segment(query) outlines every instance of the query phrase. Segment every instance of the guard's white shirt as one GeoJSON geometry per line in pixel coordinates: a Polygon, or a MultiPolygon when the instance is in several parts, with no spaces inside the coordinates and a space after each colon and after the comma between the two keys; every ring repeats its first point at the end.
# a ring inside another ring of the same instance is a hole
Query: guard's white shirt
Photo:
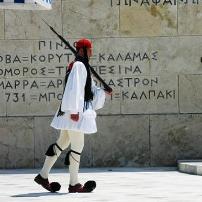
{"type": "Polygon", "coordinates": [[[81,132],[89,134],[97,132],[96,119],[96,114],[95,110],[102,108],[104,106],[105,98],[105,91],[100,88],[96,86],[92,79],[92,90],[94,94],[94,97],[92,102],[88,104],[87,109],[86,109],[84,101],[85,87],[87,76],[87,72],[85,67],[82,62],[76,61],[73,66],[68,79],[63,96],[61,107],[61,110],[66,114],[57,117],[58,109],[52,121],[51,126],[56,129],[68,130],[72,130],[81,132]],[[79,119],[77,122],[72,120],[70,117],[70,114],[76,114],[79,113],[79,119]]]}

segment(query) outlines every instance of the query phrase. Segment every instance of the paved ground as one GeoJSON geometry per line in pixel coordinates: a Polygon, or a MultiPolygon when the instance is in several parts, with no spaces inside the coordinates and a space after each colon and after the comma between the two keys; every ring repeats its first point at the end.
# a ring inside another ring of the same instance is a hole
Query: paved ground
{"type": "Polygon", "coordinates": [[[90,179],[97,181],[97,188],[93,193],[77,194],[69,194],[67,191],[69,175],[62,169],[53,170],[50,176],[50,180],[59,181],[62,185],[60,192],[55,194],[46,192],[43,188],[33,182],[33,179],[39,170],[0,170],[0,202],[52,202],[50,201],[59,202],[165,202],[202,202],[202,177],[200,176],[185,174],[179,172],[172,168],[150,168],[146,169],[124,168],[109,169],[105,168],[106,169],[81,169],[80,177],[80,181],[83,182],[90,179]]]}

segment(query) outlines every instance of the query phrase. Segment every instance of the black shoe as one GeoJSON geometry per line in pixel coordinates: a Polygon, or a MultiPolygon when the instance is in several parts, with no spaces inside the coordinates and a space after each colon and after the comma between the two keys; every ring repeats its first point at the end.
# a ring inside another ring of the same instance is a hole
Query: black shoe
{"type": "Polygon", "coordinates": [[[85,183],[84,186],[79,183],[73,186],[71,185],[69,185],[69,193],[88,193],[93,191],[96,187],[96,182],[94,181],[89,181],[85,183]]]}
{"type": "Polygon", "coordinates": [[[49,183],[49,180],[47,179],[42,178],[42,177],[39,173],[34,179],[34,181],[40,185],[47,190],[51,192],[56,192],[60,190],[61,186],[58,182],[55,182],[49,183]]]}

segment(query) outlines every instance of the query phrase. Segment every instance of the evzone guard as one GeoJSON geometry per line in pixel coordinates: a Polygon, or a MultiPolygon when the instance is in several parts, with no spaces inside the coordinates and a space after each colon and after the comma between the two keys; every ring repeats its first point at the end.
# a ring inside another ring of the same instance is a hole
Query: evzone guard
{"type": "Polygon", "coordinates": [[[69,193],[82,192],[92,192],[96,187],[96,181],[87,181],[84,185],[80,184],[78,177],[80,158],[84,145],[84,134],[92,134],[97,132],[96,119],[96,112],[94,111],[103,107],[105,100],[105,94],[111,94],[112,90],[104,82],[95,72],[89,64],[89,60],[92,55],[92,43],[87,39],[81,39],[75,43],[76,50],[74,62],[70,63],[66,74],[64,90],[62,101],[52,121],[51,126],[56,129],[61,130],[59,137],[55,143],[50,145],[46,153],[46,158],[43,167],[34,180],[48,191],[53,192],[59,191],[61,186],[58,182],[49,182],[48,178],[50,170],[62,152],[71,145],[70,151],[67,154],[65,160],[65,164],[69,166],[70,179],[69,184],[69,193]],[[91,72],[108,88],[104,90],[96,86],[91,76],[91,72]]]}

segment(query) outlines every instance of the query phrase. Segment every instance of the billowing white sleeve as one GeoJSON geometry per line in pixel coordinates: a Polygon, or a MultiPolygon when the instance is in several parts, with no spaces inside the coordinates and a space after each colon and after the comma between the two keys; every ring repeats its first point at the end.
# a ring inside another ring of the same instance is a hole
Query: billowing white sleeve
{"type": "Polygon", "coordinates": [[[65,89],[62,100],[61,110],[65,112],[69,111],[72,114],[76,114],[79,112],[83,112],[84,103],[84,99],[85,87],[87,76],[87,72],[85,67],[83,63],[78,61],[76,62],[75,62],[70,73],[65,89]]]}
{"type": "Polygon", "coordinates": [[[92,89],[94,96],[92,104],[93,105],[93,109],[96,110],[103,108],[103,107],[105,103],[106,95],[104,91],[104,90],[99,87],[96,86],[93,80],[92,83],[92,89]]]}

